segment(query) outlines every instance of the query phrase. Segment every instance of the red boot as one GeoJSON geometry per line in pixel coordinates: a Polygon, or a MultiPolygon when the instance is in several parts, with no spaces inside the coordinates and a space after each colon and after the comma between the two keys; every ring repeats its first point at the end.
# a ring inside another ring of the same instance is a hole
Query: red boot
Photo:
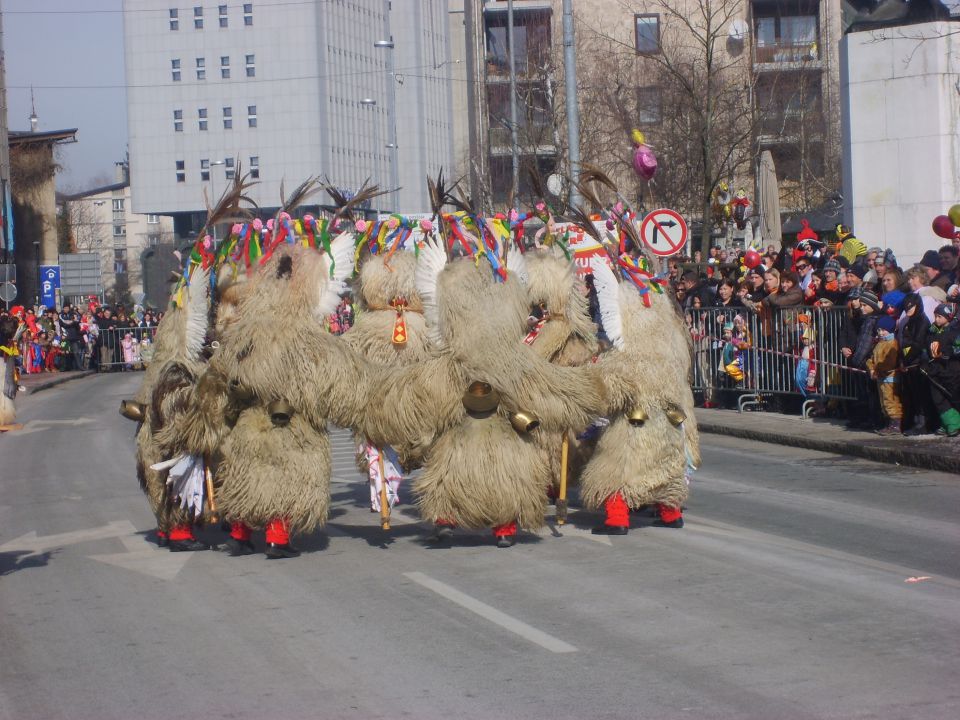
{"type": "Polygon", "coordinates": [[[210,546],[208,544],[198,540],[194,536],[192,528],[188,522],[171,528],[168,534],[168,547],[171,552],[197,551],[208,550],[210,546]]]}
{"type": "Polygon", "coordinates": [[[606,518],[604,524],[597,526],[592,529],[592,534],[623,535],[627,535],[629,528],[629,507],[620,492],[617,492],[606,500],[604,506],[606,514],[606,518]]]}
{"type": "Polygon", "coordinates": [[[275,518],[268,523],[266,527],[266,539],[267,545],[266,554],[269,559],[280,559],[296,557],[300,555],[300,552],[290,544],[289,535],[289,526],[286,518],[275,518]]]}
{"type": "Polygon", "coordinates": [[[242,521],[235,521],[231,523],[230,537],[227,543],[229,554],[235,557],[253,554],[255,549],[251,539],[252,529],[242,521]]]}
{"type": "Polygon", "coordinates": [[[493,532],[497,542],[497,547],[502,548],[508,548],[515,544],[517,531],[517,527],[516,522],[510,522],[501,525],[495,526],[493,532]]]}
{"type": "Polygon", "coordinates": [[[676,507],[672,507],[662,504],[657,504],[657,508],[659,515],[659,519],[653,522],[653,526],[674,528],[678,529],[683,527],[684,523],[681,509],[676,507]]]}

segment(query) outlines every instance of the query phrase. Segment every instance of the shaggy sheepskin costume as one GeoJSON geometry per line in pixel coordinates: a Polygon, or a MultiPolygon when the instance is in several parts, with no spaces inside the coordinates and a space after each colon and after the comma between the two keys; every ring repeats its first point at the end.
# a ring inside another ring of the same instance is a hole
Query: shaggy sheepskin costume
{"type": "Polygon", "coordinates": [[[18,353],[15,340],[19,324],[16,318],[10,316],[0,320],[0,427],[13,425],[16,416],[14,400],[19,386],[19,379],[16,364],[16,357],[18,353]]]}
{"type": "Polygon", "coordinates": [[[441,243],[431,237],[420,248],[416,279],[438,356],[403,371],[391,370],[374,383],[383,388],[382,397],[353,421],[375,442],[404,435],[408,441],[428,448],[421,473],[413,487],[422,517],[440,524],[476,528],[493,527],[496,536],[512,539],[519,527],[533,529],[543,525],[550,475],[534,433],[557,434],[569,428],[583,428],[603,409],[605,392],[598,373],[551,365],[524,343],[529,306],[523,258],[518,252],[509,252],[506,279],[496,277],[486,259],[463,258],[449,262],[441,243]],[[520,424],[520,412],[539,421],[539,428],[527,433],[518,432],[511,420],[520,424]],[[471,388],[486,388],[487,409],[478,409],[470,399],[471,388]]]}
{"type": "MultiPolygon", "coordinates": [[[[423,304],[415,285],[416,260],[413,253],[402,250],[391,255],[366,255],[353,285],[353,292],[360,311],[354,325],[341,338],[346,344],[373,362],[394,367],[416,364],[430,357],[432,349],[423,312],[423,304]]],[[[381,471],[387,476],[388,496],[391,507],[397,500],[397,492],[403,471],[418,467],[422,460],[421,453],[403,444],[402,438],[397,438],[387,446],[379,447],[358,437],[358,464],[361,470],[369,474],[371,494],[371,508],[379,512],[381,508],[381,471]]]]}
{"type": "Polygon", "coordinates": [[[690,336],[670,294],[647,291],[650,307],[631,282],[618,282],[609,266],[598,258],[592,262],[604,328],[614,347],[602,356],[599,364],[605,375],[621,378],[621,384],[610,398],[610,424],[600,438],[595,452],[581,475],[580,499],[587,508],[607,510],[606,523],[594,531],[624,533],[629,525],[629,509],[656,503],[660,511],[661,523],[676,527],[682,526],[681,507],[688,495],[687,472],[700,464],[699,441],[689,380],[691,351],[690,336]]]}
{"type": "Polygon", "coordinates": [[[187,432],[189,446],[209,452],[218,444],[217,503],[225,518],[234,523],[234,539],[249,541],[248,532],[238,528],[267,529],[268,554],[271,546],[289,546],[289,533],[313,531],[326,521],[330,498],[331,456],[325,416],[296,411],[302,382],[319,373],[335,373],[332,365],[306,366],[299,346],[321,336],[321,342],[335,342],[322,325],[323,318],[335,309],[345,276],[352,271],[353,237],[345,233],[332,242],[334,272],[331,278],[331,257],[298,245],[280,245],[244,289],[237,313],[220,333],[219,346],[198,391],[198,420],[187,432]],[[276,383],[283,376],[290,382],[276,383]],[[224,424],[216,428],[216,417],[224,424]]]}
{"type": "Polygon", "coordinates": [[[177,455],[179,450],[176,430],[187,412],[197,379],[205,369],[204,351],[209,315],[209,273],[199,268],[193,275],[191,283],[182,288],[179,302],[171,306],[158,327],[154,342],[154,355],[146,370],[141,386],[133,401],[122,403],[121,414],[139,421],[136,437],[136,464],[138,478],[157,520],[157,535],[159,543],[193,541],[192,516],[188,509],[180,507],[169,494],[167,485],[169,468],[157,469],[153,466],[177,455]]]}
{"type": "MultiPolygon", "coordinates": [[[[578,367],[590,363],[599,350],[596,334],[596,324],[590,319],[588,295],[585,284],[577,277],[574,264],[557,245],[553,245],[542,250],[529,251],[525,257],[528,273],[528,290],[531,308],[542,311],[542,318],[528,333],[524,341],[541,357],[550,362],[565,367],[578,367]]],[[[533,436],[542,449],[545,461],[549,466],[555,489],[559,486],[562,434],[554,435],[539,431],[533,436]]],[[[570,452],[569,465],[576,469],[586,460],[573,432],[567,431],[570,452]]]]}

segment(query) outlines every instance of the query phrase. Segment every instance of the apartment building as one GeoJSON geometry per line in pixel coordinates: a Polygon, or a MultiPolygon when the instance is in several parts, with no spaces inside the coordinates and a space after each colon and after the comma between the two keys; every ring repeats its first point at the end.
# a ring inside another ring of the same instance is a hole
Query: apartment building
{"type": "MultiPolygon", "coordinates": [[[[839,188],[839,156],[838,44],[842,31],[841,0],[713,0],[706,4],[723,23],[713,29],[716,39],[715,62],[723,67],[731,91],[724,95],[732,118],[743,118],[750,126],[750,137],[742,143],[742,169],[732,181],[753,187],[753,162],[763,150],[770,150],[777,165],[783,208],[817,205],[821,198],[839,188]]],[[[575,0],[574,5],[583,155],[629,177],[624,158],[615,157],[619,137],[622,156],[627,155],[626,123],[645,131],[655,146],[659,138],[663,152],[682,153],[665,141],[682,103],[664,80],[661,59],[679,46],[697,51],[689,29],[678,19],[688,13],[696,26],[700,3],[696,0],[679,0],[666,4],[651,0],[575,0]],[[597,125],[613,122],[614,111],[602,106],[613,90],[624,103],[617,126],[601,132],[597,125]]],[[[534,157],[543,177],[562,165],[565,149],[562,48],[562,0],[514,0],[514,63],[521,110],[518,119],[518,144],[523,163],[529,165],[534,157]]],[[[477,141],[472,149],[495,202],[503,200],[509,187],[512,161],[509,82],[508,3],[504,0],[459,0],[451,5],[451,21],[472,13],[478,39],[465,39],[461,52],[477,51],[475,77],[461,77],[478,88],[472,97],[459,98],[458,109],[465,116],[469,101],[478,107],[477,141]]],[[[662,162],[667,169],[677,158],[663,153],[662,162]]],[[[458,143],[458,161],[467,153],[458,143]]],[[[458,131],[459,144],[468,135],[458,131]]]]}
{"type": "Polygon", "coordinates": [[[279,206],[281,181],[289,191],[308,176],[321,175],[346,192],[356,191],[368,177],[382,187],[403,187],[379,201],[377,210],[425,211],[428,207],[424,178],[451,163],[452,149],[448,37],[445,5],[429,0],[303,0],[264,0],[186,5],[173,0],[123,0],[130,154],[136,158],[131,177],[135,213],[173,215],[178,236],[189,237],[203,224],[204,196],[217,197],[240,170],[259,182],[249,194],[266,211],[279,206]]]}
{"type": "Polygon", "coordinates": [[[155,213],[139,214],[133,211],[134,202],[129,175],[129,165],[125,162],[117,162],[115,166],[115,183],[60,198],[70,225],[70,238],[77,253],[96,253],[100,255],[101,283],[105,298],[112,302],[135,300],[145,291],[144,282],[143,255],[149,249],[173,243],[173,218],[155,213]]]}

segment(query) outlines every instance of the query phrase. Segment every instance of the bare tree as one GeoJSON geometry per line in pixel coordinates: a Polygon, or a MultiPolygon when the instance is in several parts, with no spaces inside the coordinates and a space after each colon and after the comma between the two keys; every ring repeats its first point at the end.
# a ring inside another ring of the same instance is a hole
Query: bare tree
{"type": "Polygon", "coordinates": [[[100,252],[105,248],[109,248],[110,230],[111,226],[108,215],[106,220],[101,219],[100,207],[105,201],[88,198],[67,201],[65,205],[65,216],[69,219],[71,243],[74,252],[87,253],[100,252]]]}

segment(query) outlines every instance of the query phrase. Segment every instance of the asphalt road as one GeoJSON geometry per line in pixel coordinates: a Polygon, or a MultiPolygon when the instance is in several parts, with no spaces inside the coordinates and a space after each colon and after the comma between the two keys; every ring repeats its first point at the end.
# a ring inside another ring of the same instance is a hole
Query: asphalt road
{"type": "Polygon", "coordinates": [[[334,511],[328,532],[297,541],[305,553],[298,559],[268,562],[262,554],[235,559],[218,552],[175,554],[154,547],[151,515],[134,478],[133,424],[117,415],[119,400],[133,394],[139,374],[86,378],[21,400],[22,431],[0,437],[0,718],[99,720],[201,718],[394,718],[488,720],[503,718],[739,718],[960,718],[960,477],[707,435],[683,530],[653,528],[646,513],[634,515],[634,528],[627,537],[594,538],[587,532],[597,518],[578,512],[560,533],[526,534],[512,550],[496,549],[487,535],[458,532],[452,548],[429,549],[409,504],[400,508],[387,538],[366,506],[369,491],[355,470],[348,435],[335,432],[334,511]]]}

